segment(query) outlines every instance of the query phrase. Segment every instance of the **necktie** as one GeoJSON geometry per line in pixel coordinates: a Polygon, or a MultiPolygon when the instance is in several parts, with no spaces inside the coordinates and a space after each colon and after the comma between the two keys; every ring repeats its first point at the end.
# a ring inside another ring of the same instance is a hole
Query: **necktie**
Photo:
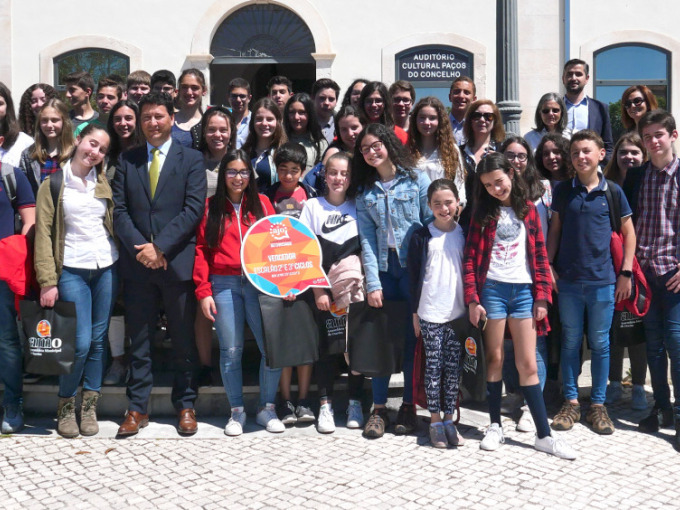
{"type": "Polygon", "coordinates": [[[159,148],[155,148],[151,150],[152,154],[152,159],[151,163],[149,167],[149,172],[150,186],[151,196],[152,200],[154,197],[159,178],[160,169],[159,148]]]}

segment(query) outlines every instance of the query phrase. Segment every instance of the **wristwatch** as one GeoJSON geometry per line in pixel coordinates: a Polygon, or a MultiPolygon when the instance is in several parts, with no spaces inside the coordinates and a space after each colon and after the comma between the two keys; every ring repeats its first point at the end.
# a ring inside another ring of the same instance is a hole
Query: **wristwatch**
{"type": "Polygon", "coordinates": [[[627,278],[631,278],[632,276],[632,271],[630,270],[621,270],[619,273],[620,276],[623,276],[627,278]]]}

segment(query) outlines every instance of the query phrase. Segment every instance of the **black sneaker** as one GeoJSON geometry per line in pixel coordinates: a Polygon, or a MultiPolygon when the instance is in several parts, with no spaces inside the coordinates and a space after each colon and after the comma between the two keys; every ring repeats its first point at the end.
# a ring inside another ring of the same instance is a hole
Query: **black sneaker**
{"type": "Polygon", "coordinates": [[[403,403],[399,409],[395,426],[395,434],[400,435],[411,434],[417,427],[417,416],[415,406],[416,405],[403,403]]]}
{"type": "Polygon", "coordinates": [[[23,376],[23,383],[26,384],[33,384],[39,382],[43,377],[42,375],[29,373],[24,373],[23,376]]]}
{"type": "Polygon", "coordinates": [[[284,401],[277,412],[278,416],[283,424],[287,426],[290,425],[294,425],[298,420],[297,415],[296,417],[295,407],[292,402],[288,401],[284,401]]]}
{"type": "Polygon", "coordinates": [[[674,423],[673,411],[672,408],[662,409],[655,406],[651,411],[650,415],[639,422],[639,431],[647,433],[654,433],[658,432],[660,428],[666,428],[671,427],[674,423]]]}

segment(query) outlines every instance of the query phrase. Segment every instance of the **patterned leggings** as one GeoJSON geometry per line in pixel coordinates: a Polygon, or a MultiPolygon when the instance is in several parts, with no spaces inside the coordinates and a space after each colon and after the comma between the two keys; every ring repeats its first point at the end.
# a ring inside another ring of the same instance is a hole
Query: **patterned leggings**
{"type": "Polygon", "coordinates": [[[461,343],[454,331],[450,322],[442,324],[428,322],[421,319],[420,323],[426,359],[425,375],[424,380],[428,407],[428,411],[432,413],[438,413],[443,410],[445,414],[452,414],[455,410],[459,391],[460,375],[460,364],[462,349],[461,343]],[[444,408],[441,407],[443,391],[444,408]]]}

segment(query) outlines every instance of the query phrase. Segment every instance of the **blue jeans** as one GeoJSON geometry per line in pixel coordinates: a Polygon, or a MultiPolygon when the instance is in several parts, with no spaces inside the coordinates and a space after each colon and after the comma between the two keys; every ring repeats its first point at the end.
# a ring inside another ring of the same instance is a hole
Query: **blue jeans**
{"type": "MultiPolygon", "coordinates": [[[[409,280],[407,269],[401,267],[397,253],[390,248],[388,258],[388,271],[384,272],[380,271],[379,274],[384,300],[402,300],[410,303],[409,280]]],[[[412,316],[408,313],[404,325],[405,336],[403,366],[404,382],[403,403],[413,403],[413,370],[416,340],[413,325],[412,316]]],[[[387,400],[390,376],[372,378],[372,387],[374,404],[382,405],[386,404],[387,400]]]]}
{"type": "Polygon", "coordinates": [[[584,332],[584,309],[588,313],[588,340],[591,351],[591,371],[592,379],[591,402],[595,404],[604,404],[609,370],[609,353],[610,349],[609,334],[613,317],[615,302],[615,284],[595,285],[580,284],[559,280],[559,309],[562,325],[561,365],[563,381],[563,392],[567,400],[578,399],[578,378],[581,367],[580,351],[584,332]]]}
{"type": "Polygon", "coordinates": [[[72,373],[59,377],[59,397],[68,398],[75,396],[81,380],[83,380],[83,390],[100,391],[103,376],[105,341],[111,314],[118,287],[116,264],[108,267],[93,270],[64,267],[58,283],[59,299],[63,301],[74,302],[76,306],[77,321],[75,358],[72,373]]]}
{"type": "MultiPolygon", "coordinates": [[[[503,380],[507,392],[520,393],[519,375],[515,363],[514,346],[511,339],[504,340],[504,347],[503,380]]],[[[537,372],[541,389],[544,389],[547,376],[547,365],[548,355],[547,340],[546,336],[538,336],[536,342],[536,350],[537,372]]]]}
{"type": "Polygon", "coordinates": [[[665,408],[671,408],[670,391],[667,378],[668,368],[667,354],[671,362],[671,376],[674,392],[674,413],[676,418],[680,418],[680,293],[674,293],[667,290],[665,284],[673,276],[674,271],[658,277],[648,270],[645,274],[652,291],[651,305],[647,315],[643,318],[646,336],[647,363],[649,367],[655,402],[656,407],[665,408]]]}
{"type": "Polygon", "coordinates": [[[259,374],[260,395],[259,406],[263,407],[268,403],[274,403],[282,369],[272,369],[266,365],[262,320],[257,290],[252,286],[245,276],[229,275],[211,275],[212,292],[217,311],[215,326],[218,336],[220,351],[220,366],[223,383],[231,407],[243,407],[243,398],[242,357],[244,345],[244,325],[246,320],[255,337],[257,345],[262,355],[259,374]]]}
{"type": "Polygon", "coordinates": [[[0,281],[0,379],[4,385],[3,406],[22,404],[22,356],[21,345],[18,333],[14,301],[15,297],[5,281],[0,281]]]}

